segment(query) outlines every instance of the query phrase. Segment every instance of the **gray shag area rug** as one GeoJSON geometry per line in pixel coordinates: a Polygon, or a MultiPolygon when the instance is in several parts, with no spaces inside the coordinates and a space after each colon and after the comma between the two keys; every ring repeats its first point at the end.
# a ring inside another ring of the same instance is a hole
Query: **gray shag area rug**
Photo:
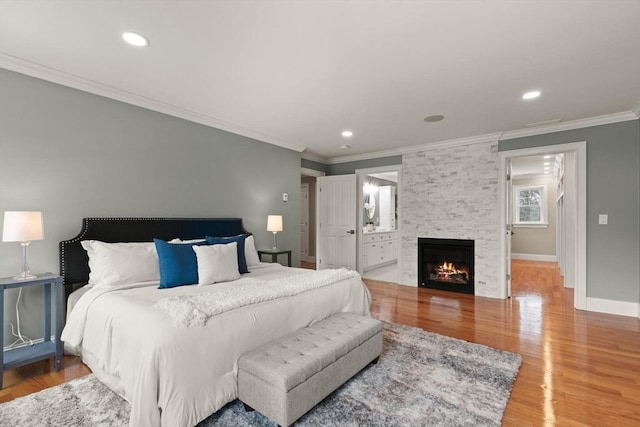
{"type": "MultiPolygon", "coordinates": [[[[377,365],[370,365],[301,418],[295,425],[302,426],[326,426],[330,425],[351,426],[500,426],[510,393],[523,358],[519,355],[405,326],[386,323],[384,334],[384,350],[377,365]]],[[[23,426],[128,426],[129,404],[99,382],[92,374],[0,405],[0,425],[23,426]]],[[[200,423],[197,427],[226,426],[276,426],[272,422],[257,412],[245,412],[241,403],[237,399],[200,423]]]]}

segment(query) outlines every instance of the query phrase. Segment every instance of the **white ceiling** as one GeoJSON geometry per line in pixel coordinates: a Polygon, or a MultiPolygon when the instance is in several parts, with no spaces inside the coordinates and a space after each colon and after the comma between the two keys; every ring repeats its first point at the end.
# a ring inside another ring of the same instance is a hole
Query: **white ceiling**
{"type": "Polygon", "coordinates": [[[309,157],[332,159],[524,128],[527,124],[555,119],[569,121],[631,111],[640,99],[640,1],[159,1],[1,1],[0,6],[0,66],[154,109],[297,150],[305,149],[309,157]],[[119,38],[123,31],[137,31],[150,38],[151,46],[144,49],[130,47],[119,38]],[[532,88],[543,91],[537,100],[523,101],[521,95],[532,88]],[[424,116],[444,114],[444,122],[424,123],[424,116]],[[343,129],[351,129],[355,135],[347,141],[340,136],[343,129]]]}
{"type": "Polygon", "coordinates": [[[545,168],[545,162],[549,166],[547,174],[554,174],[554,166],[556,162],[556,154],[548,156],[550,157],[546,160],[544,155],[513,158],[511,161],[511,177],[530,176],[535,176],[544,175],[546,171],[545,168]]]}

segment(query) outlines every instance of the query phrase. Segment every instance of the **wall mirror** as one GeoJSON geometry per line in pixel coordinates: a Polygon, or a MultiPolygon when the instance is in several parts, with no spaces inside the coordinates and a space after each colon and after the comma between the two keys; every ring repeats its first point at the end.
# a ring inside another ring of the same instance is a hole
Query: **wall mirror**
{"type": "Polygon", "coordinates": [[[366,218],[366,219],[371,220],[374,218],[376,209],[376,202],[375,193],[371,192],[371,193],[367,194],[365,200],[364,207],[366,218]]]}
{"type": "Polygon", "coordinates": [[[381,231],[393,231],[397,229],[396,225],[397,219],[397,194],[396,196],[398,172],[394,171],[389,172],[371,173],[366,175],[362,189],[363,201],[364,199],[362,216],[363,220],[364,232],[381,231]]]}

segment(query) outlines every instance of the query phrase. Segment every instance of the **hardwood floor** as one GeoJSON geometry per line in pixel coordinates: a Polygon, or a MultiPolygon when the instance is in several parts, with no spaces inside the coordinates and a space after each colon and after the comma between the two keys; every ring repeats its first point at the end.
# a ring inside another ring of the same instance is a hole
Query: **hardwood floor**
{"type": "MultiPolygon", "coordinates": [[[[509,300],[498,300],[365,280],[373,296],[372,315],[383,320],[419,327],[429,331],[522,354],[524,359],[502,422],[506,426],[640,426],[640,319],[573,310],[573,290],[563,288],[555,263],[513,260],[513,297],[509,300]]],[[[85,375],[90,372],[77,358],[66,356],[63,370],[56,373],[46,361],[7,371],[4,377],[5,387],[0,392],[0,402],[5,401],[85,375]]]]}
{"type": "Polygon", "coordinates": [[[373,295],[372,315],[380,319],[423,328],[429,331],[522,354],[523,361],[503,419],[504,426],[640,426],[640,319],[573,310],[573,290],[564,288],[555,263],[514,260],[512,269],[513,279],[512,299],[500,300],[366,281],[373,295]]]}
{"type": "Polygon", "coordinates": [[[0,392],[0,403],[12,400],[19,397],[67,382],[86,375],[91,372],[87,366],[83,364],[79,358],[74,356],[64,356],[61,370],[56,372],[53,366],[53,362],[48,360],[34,363],[5,371],[4,376],[3,388],[0,392]]]}

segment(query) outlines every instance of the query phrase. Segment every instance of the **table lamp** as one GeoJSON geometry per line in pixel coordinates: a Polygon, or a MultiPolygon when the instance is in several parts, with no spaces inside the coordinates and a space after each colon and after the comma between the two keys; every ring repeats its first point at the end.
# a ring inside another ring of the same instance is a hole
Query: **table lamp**
{"type": "Polygon", "coordinates": [[[36,276],[30,274],[28,265],[27,254],[27,248],[31,241],[44,239],[43,227],[42,212],[24,211],[6,211],[4,214],[4,220],[2,242],[20,242],[22,246],[23,252],[22,267],[19,275],[15,276],[14,279],[21,280],[34,279],[36,276]]]}
{"type": "Polygon", "coordinates": [[[277,244],[277,233],[283,231],[283,220],[281,215],[268,215],[267,226],[267,231],[272,232],[274,237],[274,241],[272,251],[278,251],[277,244]]]}

